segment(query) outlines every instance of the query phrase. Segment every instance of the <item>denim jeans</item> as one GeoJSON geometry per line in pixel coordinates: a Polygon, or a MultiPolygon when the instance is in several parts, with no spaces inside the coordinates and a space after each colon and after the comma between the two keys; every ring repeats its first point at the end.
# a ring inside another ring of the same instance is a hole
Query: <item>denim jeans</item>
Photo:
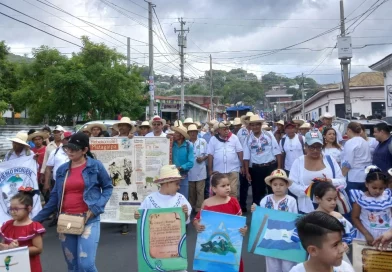
{"type": "Polygon", "coordinates": [[[179,188],[178,192],[185,196],[186,199],[188,199],[189,192],[188,175],[184,175],[186,176],[183,176],[183,180],[182,178],[180,184],[180,190],[179,188]]]}
{"type": "Polygon", "coordinates": [[[61,242],[63,252],[68,268],[68,272],[96,272],[98,271],[95,265],[96,254],[99,240],[100,236],[100,221],[96,220],[95,222],[86,224],[84,232],[82,235],[59,234],[59,238],[61,242]]]}

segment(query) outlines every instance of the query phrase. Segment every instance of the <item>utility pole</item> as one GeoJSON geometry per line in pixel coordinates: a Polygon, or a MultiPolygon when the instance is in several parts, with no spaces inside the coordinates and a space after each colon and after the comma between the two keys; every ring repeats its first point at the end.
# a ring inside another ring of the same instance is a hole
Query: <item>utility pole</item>
{"type": "Polygon", "coordinates": [[[304,89],[304,75],[302,72],[302,82],[300,88],[301,88],[302,100],[302,119],[305,120],[306,120],[305,115],[305,108],[304,104],[305,100],[304,89]]]}
{"type": "Polygon", "coordinates": [[[183,28],[186,23],[187,22],[184,22],[182,16],[179,20],[181,28],[180,30],[176,30],[176,27],[174,30],[175,33],[179,32],[178,37],[178,45],[180,48],[180,56],[181,62],[180,66],[181,72],[181,104],[180,115],[180,119],[183,120],[185,119],[184,112],[184,50],[187,46],[187,39],[185,35],[184,34],[185,32],[189,32],[189,28],[186,30],[183,28]]]}
{"type": "Polygon", "coordinates": [[[154,84],[154,80],[153,59],[153,34],[152,17],[153,19],[152,8],[156,6],[150,2],[148,2],[148,19],[149,39],[149,94],[150,98],[149,109],[149,115],[150,121],[154,115],[154,88],[155,88],[154,84]]]}
{"type": "Polygon", "coordinates": [[[127,68],[129,72],[130,69],[130,58],[131,60],[130,51],[130,37],[128,37],[127,40],[127,68]]]}
{"type": "Polygon", "coordinates": [[[213,98],[213,94],[214,96],[213,89],[213,84],[212,67],[212,57],[210,53],[210,93],[211,97],[210,102],[210,111],[211,109],[210,118],[210,122],[213,118],[214,120],[214,115],[213,98]]]}
{"type": "MultiPolygon", "coordinates": [[[[344,94],[345,114],[345,118],[350,120],[352,117],[352,112],[350,96],[349,81],[349,77],[348,66],[351,62],[351,57],[349,58],[345,56],[342,57],[338,56],[341,60],[341,67],[343,74],[343,86],[344,94]]],[[[344,8],[343,0],[340,0],[340,8],[341,30],[341,40],[343,39],[342,38],[346,37],[345,25],[344,8]]],[[[351,52],[351,39],[347,40],[349,42],[350,54],[351,52]]],[[[341,46],[339,46],[339,51],[341,48],[341,46]]]]}

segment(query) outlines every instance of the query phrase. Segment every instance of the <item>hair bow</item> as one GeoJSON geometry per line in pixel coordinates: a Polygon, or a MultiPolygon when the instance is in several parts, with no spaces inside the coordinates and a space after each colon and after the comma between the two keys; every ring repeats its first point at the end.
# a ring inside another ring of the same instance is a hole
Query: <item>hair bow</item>
{"type": "Polygon", "coordinates": [[[30,187],[26,187],[22,186],[18,188],[18,191],[21,192],[30,192],[34,191],[34,188],[30,187]]]}
{"type": "Polygon", "coordinates": [[[375,172],[382,172],[380,168],[374,165],[369,165],[371,166],[366,167],[365,172],[367,174],[375,172]]]}

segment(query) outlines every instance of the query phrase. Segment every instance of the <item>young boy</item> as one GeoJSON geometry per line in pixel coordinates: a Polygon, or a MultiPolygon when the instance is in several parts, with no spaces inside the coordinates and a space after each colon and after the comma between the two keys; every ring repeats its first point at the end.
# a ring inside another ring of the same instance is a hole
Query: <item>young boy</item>
{"type": "Polygon", "coordinates": [[[345,251],[342,240],[342,235],[344,232],[344,227],[336,218],[326,213],[317,211],[305,215],[297,220],[296,225],[299,237],[303,246],[309,255],[308,261],[298,264],[289,271],[292,272],[355,272],[351,265],[342,260],[345,251]]]}

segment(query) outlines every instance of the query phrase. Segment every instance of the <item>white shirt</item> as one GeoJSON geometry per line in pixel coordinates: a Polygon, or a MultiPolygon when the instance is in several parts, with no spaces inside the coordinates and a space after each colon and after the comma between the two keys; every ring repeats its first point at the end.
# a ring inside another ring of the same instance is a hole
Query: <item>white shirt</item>
{"type": "Polygon", "coordinates": [[[373,155],[375,150],[379,143],[374,137],[368,137],[367,140],[368,143],[370,148],[371,158],[373,158],[373,155]]]}
{"type": "Polygon", "coordinates": [[[180,209],[183,205],[187,205],[188,209],[188,219],[185,223],[190,223],[190,217],[192,210],[192,208],[190,204],[187,200],[182,194],[178,193],[174,195],[163,195],[158,191],[152,193],[146,197],[143,201],[140,206],[140,209],[150,209],[169,208],[180,207],[180,209]]]}
{"type": "Polygon", "coordinates": [[[281,153],[280,148],[275,138],[276,137],[271,137],[271,135],[263,131],[262,131],[258,139],[252,134],[247,138],[244,147],[244,160],[249,160],[251,164],[262,164],[270,162],[276,160],[275,156],[281,153]]]}
{"type": "Polygon", "coordinates": [[[30,150],[29,149],[30,155],[26,155],[26,148],[29,148],[26,146],[21,152],[18,156],[13,149],[7,152],[5,156],[4,161],[8,161],[16,159],[23,157],[25,157],[34,156],[34,152],[30,150]]]}
{"type": "MultiPolygon", "coordinates": [[[[292,140],[286,135],[285,137],[280,140],[280,149],[282,153],[285,153],[285,156],[284,169],[290,171],[292,165],[296,158],[297,158],[303,155],[303,146],[301,143],[297,134],[296,133],[292,140]],[[284,138],[284,146],[282,146],[283,140],[284,138]]],[[[304,141],[304,138],[302,135],[303,139],[304,141]]]]}
{"type": "MultiPolygon", "coordinates": [[[[333,272],[355,272],[352,266],[346,262],[344,261],[342,261],[342,264],[338,267],[333,267],[333,272]]],[[[299,263],[301,264],[298,264],[291,269],[290,272],[306,272],[305,268],[303,263],[299,263]]]]}
{"type": "Polygon", "coordinates": [[[167,134],[163,132],[160,132],[162,133],[158,136],[155,136],[154,133],[155,132],[150,132],[146,134],[145,137],[162,137],[166,137],[167,134]]]}
{"type": "Polygon", "coordinates": [[[59,146],[55,145],[57,144],[53,141],[51,141],[46,147],[45,155],[44,156],[44,160],[41,169],[41,173],[45,173],[46,166],[49,156],[52,151],[58,149],[56,148],[63,145],[62,144],[61,142],[59,146]]]}
{"type": "Polygon", "coordinates": [[[278,201],[274,201],[273,194],[272,194],[265,196],[260,202],[260,207],[265,208],[272,208],[275,210],[288,211],[286,212],[298,213],[297,203],[294,197],[287,195],[282,199],[278,201]]]}
{"type": "Polygon", "coordinates": [[[224,142],[219,141],[215,136],[211,137],[210,141],[208,145],[207,153],[213,156],[213,171],[218,171],[216,172],[224,173],[239,172],[241,164],[237,152],[243,152],[242,146],[237,136],[232,134],[228,141],[224,142]]]}
{"type": "Polygon", "coordinates": [[[189,170],[188,175],[188,180],[191,181],[199,181],[207,179],[206,161],[204,161],[200,163],[196,162],[198,157],[203,157],[207,155],[207,143],[205,139],[199,138],[194,142],[196,143],[189,142],[193,145],[194,161],[194,166],[189,170]]]}
{"type": "Polygon", "coordinates": [[[335,148],[337,147],[333,147],[331,148],[327,148],[323,149],[322,153],[325,155],[329,155],[335,159],[339,164],[341,163],[341,159],[343,154],[343,147],[340,148],[342,149],[335,148]]]}
{"type": "Polygon", "coordinates": [[[245,139],[246,139],[248,135],[252,133],[251,131],[247,131],[249,130],[245,127],[241,127],[243,128],[240,128],[236,135],[237,135],[238,138],[242,146],[244,147],[245,139]]]}
{"type": "Polygon", "coordinates": [[[372,160],[370,152],[370,148],[368,142],[361,137],[357,136],[352,138],[345,143],[342,160],[342,167],[346,167],[350,169],[347,174],[349,182],[354,182],[361,183],[365,182],[366,175],[365,170],[366,167],[372,164],[372,160]]]}
{"type": "Polygon", "coordinates": [[[53,179],[56,180],[56,174],[59,167],[63,164],[69,161],[69,157],[68,156],[64,151],[62,147],[61,146],[56,154],[56,150],[58,149],[53,150],[50,154],[46,165],[48,166],[52,166],[53,168],[53,179]]]}

